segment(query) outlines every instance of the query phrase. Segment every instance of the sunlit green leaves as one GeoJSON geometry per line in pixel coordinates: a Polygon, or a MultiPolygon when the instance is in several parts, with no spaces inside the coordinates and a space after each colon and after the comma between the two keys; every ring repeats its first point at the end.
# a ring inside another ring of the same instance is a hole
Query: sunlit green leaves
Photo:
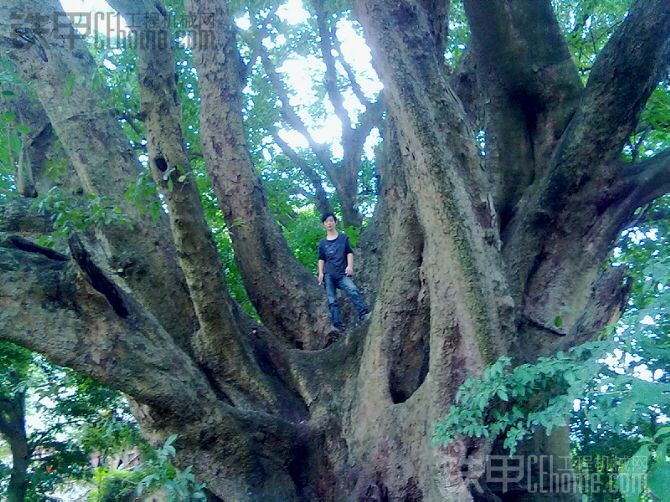
{"type": "Polygon", "coordinates": [[[42,242],[46,244],[51,244],[59,238],[64,238],[76,231],[85,231],[96,226],[100,227],[114,224],[130,226],[129,221],[124,215],[122,210],[113,204],[104,196],[89,194],[85,197],[66,197],[58,187],[53,187],[47,194],[37,199],[33,206],[34,210],[41,214],[51,216],[55,231],[42,242]]]}

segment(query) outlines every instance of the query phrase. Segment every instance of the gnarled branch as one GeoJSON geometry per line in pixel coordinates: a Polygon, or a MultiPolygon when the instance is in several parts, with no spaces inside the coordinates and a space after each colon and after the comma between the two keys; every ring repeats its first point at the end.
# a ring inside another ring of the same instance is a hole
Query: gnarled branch
{"type": "Polygon", "coordinates": [[[485,0],[467,0],[464,5],[472,31],[472,47],[478,74],[478,81],[488,103],[485,123],[487,151],[486,166],[495,182],[494,198],[502,229],[513,215],[514,207],[533,180],[547,170],[549,159],[557,142],[573,114],[582,90],[582,86],[549,0],[502,2],[489,2],[485,0]]]}
{"type": "Polygon", "coordinates": [[[316,19],[319,36],[319,41],[323,60],[326,67],[326,71],[324,77],[324,81],[327,92],[336,114],[341,123],[342,127],[343,141],[352,129],[352,123],[348,113],[343,104],[344,99],[339,89],[337,79],[337,71],[335,65],[335,59],[332,53],[333,47],[330,31],[328,27],[326,18],[327,14],[323,0],[313,0],[313,4],[316,14],[316,19]]]}
{"type": "Polygon", "coordinates": [[[617,158],[623,145],[637,124],[641,112],[649,96],[657,84],[662,71],[667,68],[670,54],[670,9],[666,0],[635,0],[632,5],[625,20],[615,32],[597,57],[589,77],[579,111],[574,117],[562,143],[557,160],[560,169],[573,171],[572,179],[578,178],[589,172],[593,162],[610,161],[617,158]]]}
{"type": "Polygon", "coordinates": [[[210,386],[206,377],[156,320],[129,292],[123,283],[101,265],[95,256],[77,238],[71,241],[73,261],[52,260],[41,254],[19,250],[5,238],[0,238],[0,265],[3,271],[3,280],[0,285],[0,339],[11,341],[41,353],[56,363],[67,366],[92,377],[110,387],[123,391],[145,406],[137,415],[140,422],[160,437],[179,432],[177,463],[184,467],[191,464],[202,476],[209,478],[209,488],[241,500],[259,500],[278,493],[285,501],[295,497],[285,465],[286,452],[290,451],[295,432],[285,421],[265,414],[241,410],[225,405],[210,386]],[[263,442],[251,433],[257,430],[263,430],[263,442]]]}
{"type": "Polygon", "coordinates": [[[324,298],[314,279],[293,256],[268,206],[260,179],[254,170],[246,142],[242,116],[239,57],[231,19],[225,4],[218,1],[206,0],[201,2],[187,1],[186,8],[201,22],[196,28],[210,36],[207,44],[196,44],[194,50],[201,91],[200,123],[203,152],[215,191],[231,233],[236,257],[249,296],[265,325],[287,340],[310,347],[315,347],[323,343],[323,334],[329,330],[324,298]]]}
{"type": "Polygon", "coordinates": [[[336,168],[331,159],[331,155],[330,148],[326,145],[317,142],[307,128],[304,122],[299,116],[291,105],[288,93],[274,65],[270,59],[267,49],[263,46],[261,41],[257,41],[263,66],[282,104],[281,113],[287,123],[304,137],[324,168],[329,177],[333,178],[336,168]]]}
{"type": "Polygon", "coordinates": [[[280,147],[283,152],[294,164],[298,166],[313,186],[315,194],[317,209],[322,215],[331,211],[330,203],[327,195],[323,187],[323,182],[318,172],[310,166],[308,162],[304,159],[283,140],[276,131],[273,131],[272,136],[275,143],[280,147]]]}
{"type": "Polygon", "coordinates": [[[635,209],[649,203],[665,194],[670,193],[670,149],[657,154],[650,158],[626,165],[621,174],[621,181],[626,184],[631,183],[632,185],[630,192],[631,203],[635,209]]]}
{"type": "MultiPolygon", "coordinates": [[[[223,274],[223,270],[211,232],[207,225],[195,178],[183,140],[181,108],[177,99],[177,88],[174,53],[171,45],[143,43],[138,45],[138,77],[142,111],[146,132],[151,171],[156,185],[160,188],[166,202],[179,262],[184,273],[200,328],[194,342],[195,353],[206,367],[218,369],[215,374],[223,387],[238,406],[249,400],[262,402],[266,410],[278,408],[276,395],[251,354],[240,327],[239,318],[243,313],[230,296],[223,274]],[[233,388],[245,391],[232,393],[233,388]]],[[[152,32],[157,40],[169,40],[171,36],[166,11],[154,2],[141,2],[128,6],[128,2],[110,0],[110,5],[131,22],[137,20],[140,24],[132,27],[141,33],[152,32]]]]}
{"type": "Polygon", "coordinates": [[[346,60],[342,51],[340,42],[336,33],[336,27],[334,26],[331,31],[330,35],[333,46],[337,52],[337,59],[344,69],[350,82],[351,88],[354,94],[363,105],[367,108],[372,104],[368,98],[366,97],[359,84],[352,67],[346,60]]]}

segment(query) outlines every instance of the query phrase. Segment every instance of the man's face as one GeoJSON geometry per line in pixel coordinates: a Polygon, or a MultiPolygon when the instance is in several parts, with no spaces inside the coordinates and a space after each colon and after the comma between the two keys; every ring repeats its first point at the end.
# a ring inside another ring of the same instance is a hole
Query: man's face
{"type": "Polygon", "coordinates": [[[335,229],[336,223],[335,219],[331,216],[329,216],[324,220],[323,224],[326,230],[329,231],[335,229]]]}

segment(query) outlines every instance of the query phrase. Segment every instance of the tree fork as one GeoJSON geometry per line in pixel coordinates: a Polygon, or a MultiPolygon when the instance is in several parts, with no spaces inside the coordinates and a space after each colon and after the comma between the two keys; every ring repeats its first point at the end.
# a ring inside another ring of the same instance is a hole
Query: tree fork
{"type": "Polygon", "coordinates": [[[138,413],[137,417],[144,429],[159,442],[170,434],[179,433],[177,461],[182,468],[191,465],[206,479],[213,493],[235,495],[238,500],[250,500],[276,493],[291,501],[296,495],[286,468],[291,459],[295,430],[294,426],[280,418],[259,412],[234,408],[223,403],[202,373],[188,356],[130,294],[122,282],[111,274],[81,241],[71,240],[72,253],[76,260],[53,260],[40,253],[20,250],[5,236],[0,241],[0,258],[5,280],[0,288],[0,337],[44,354],[58,364],[67,366],[94,378],[104,384],[128,394],[144,406],[144,415],[138,413]],[[254,435],[254,431],[263,431],[262,435],[254,435]]]}

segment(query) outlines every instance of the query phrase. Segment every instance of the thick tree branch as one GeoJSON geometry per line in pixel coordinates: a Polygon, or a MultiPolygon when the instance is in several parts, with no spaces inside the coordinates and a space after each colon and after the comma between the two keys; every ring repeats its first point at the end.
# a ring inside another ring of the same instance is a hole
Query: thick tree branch
{"type": "MultiPolygon", "coordinates": [[[[261,56],[265,70],[277,93],[282,103],[281,113],[288,124],[304,136],[335,188],[342,207],[344,225],[360,225],[361,221],[356,202],[358,172],[360,168],[360,153],[356,157],[355,152],[360,136],[360,129],[343,128],[342,141],[344,153],[344,159],[342,163],[334,163],[331,159],[331,149],[326,145],[316,142],[301,119],[290,104],[289,96],[280,77],[271,61],[267,51],[257,39],[256,43],[260,46],[261,56]]],[[[380,108],[373,106],[368,110],[373,117],[380,108]]]]}
{"type": "Polygon", "coordinates": [[[330,35],[333,46],[337,52],[337,58],[344,69],[350,82],[351,88],[354,94],[363,105],[367,108],[372,104],[368,98],[365,95],[358,82],[352,67],[346,60],[342,51],[340,42],[336,33],[336,27],[333,27],[330,35]]]}
{"type": "MultiPolygon", "coordinates": [[[[7,154],[10,166],[14,167],[16,189],[23,197],[36,197],[37,195],[32,167],[30,163],[27,148],[26,134],[21,134],[21,149],[18,154],[18,159],[13,158],[14,154],[12,146],[7,148],[7,154]]],[[[3,88],[7,87],[6,91],[13,92],[15,95],[7,96],[3,94],[0,98],[0,108],[7,113],[12,113],[18,119],[21,107],[12,105],[16,103],[15,92],[11,85],[3,85],[3,88]]],[[[11,121],[5,125],[8,134],[17,134],[11,121]]],[[[24,121],[19,119],[20,123],[24,121]]]]}
{"type": "Polygon", "coordinates": [[[351,131],[347,142],[343,142],[344,155],[350,158],[355,162],[356,170],[352,175],[357,178],[359,168],[365,142],[373,129],[381,124],[384,111],[384,107],[382,101],[377,101],[369,106],[359,117],[359,123],[357,127],[351,131]]]}
{"type": "MultiPolygon", "coordinates": [[[[251,52],[249,60],[244,67],[243,72],[243,81],[245,81],[251,73],[251,71],[256,61],[261,55],[262,40],[266,37],[268,32],[269,22],[274,16],[279,5],[271,6],[271,9],[263,19],[255,38],[259,43],[250,44],[251,52]]],[[[249,38],[245,37],[238,31],[244,40],[249,38]]]]}
{"type": "Polygon", "coordinates": [[[420,0],[421,5],[429,15],[430,25],[430,32],[434,40],[436,50],[439,55],[439,59],[443,61],[448,32],[450,0],[420,0]]]}
{"type": "MultiPolygon", "coordinates": [[[[554,153],[547,173],[536,181],[519,202],[517,213],[503,235],[505,255],[516,294],[526,296],[532,309],[540,308],[549,290],[555,298],[569,298],[573,291],[579,290],[570,280],[572,271],[557,263],[568,259],[588,281],[595,281],[598,265],[608,252],[614,235],[632,214],[630,191],[636,189],[620,182],[621,166],[618,160],[624,142],[636,125],[641,109],[656,83],[657,76],[668,47],[667,42],[670,31],[670,12],[665,1],[635,1],[628,16],[600,54],[592,72],[580,108],[571,121],[554,153]],[[563,270],[565,274],[555,274],[556,269],[563,270]],[[583,241],[589,236],[588,245],[583,241]]],[[[549,322],[540,315],[531,314],[534,318],[549,322]]],[[[584,304],[584,298],[572,304],[584,304]]],[[[541,315],[556,316],[552,311],[541,315]]],[[[554,312],[562,308],[555,305],[554,312]]],[[[550,307],[544,302],[544,309],[550,307]]]]}
{"type": "MultiPolygon", "coordinates": [[[[551,325],[557,317],[561,319],[560,331],[570,336],[561,344],[577,343],[593,336],[607,324],[615,321],[621,313],[629,292],[619,276],[602,274],[601,266],[621,231],[635,222],[637,209],[670,191],[670,152],[663,152],[650,159],[625,165],[618,159],[605,171],[611,174],[603,178],[590,178],[579,190],[566,197],[565,208],[552,222],[546,205],[530,210],[533,217],[514,224],[524,223],[525,227],[513,227],[516,231],[506,242],[504,251],[510,268],[509,277],[515,288],[522,288],[523,300],[523,316],[544,325],[551,325]],[[521,249],[531,252],[525,257],[521,256],[521,249]],[[521,279],[520,285],[512,282],[521,279]],[[529,255],[535,258],[527,262],[529,255]]],[[[558,348],[555,341],[530,333],[529,339],[521,342],[524,347],[533,344],[533,352],[544,353],[558,348]]]]}
{"type": "Polygon", "coordinates": [[[294,432],[285,422],[267,415],[240,410],[223,404],[210,386],[206,377],[156,320],[131,296],[123,283],[101,265],[95,256],[77,239],[71,241],[72,253],[76,261],[53,261],[42,255],[18,250],[4,237],[0,242],[0,265],[4,275],[0,285],[0,338],[19,344],[43,354],[56,363],[75,369],[127,394],[147,407],[137,413],[140,422],[160,438],[172,433],[179,433],[177,460],[182,467],[190,465],[208,480],[208,487],[220,495],[232,496],[237,500],[259,500],[278,493],[282,500],[292,500],[295,495],[284,464],[286,454],[291,448],[294,432]],[[250,431],[263,430],[263,438],[254,437],[250,431]]]}
{"type": "MultiPolygon", "coordinates": [[[[464,376],[457,368],[466,367],[475,372],[504,347],[506,340],[500,335],[510,312],[503,313],[500,303],[508,301],[495,246],[497,238],[488,204],[482,197],[484,182],[473,132],[460,103],[446,82],[441,56],[435,49],[428,15],[418,1],[406,0],[393,2],[361,0],[354,3],[377,63],[390,113],[398,129],[403,173],[409,192],[415,194],[417,219],[424,233],[422,265],[426,270],[425,287],[430,297],[430,329],[427,343],[430,348],[428,369],[432,384],[444,389],[457,387],[464,376]],[[400,25],[402,30],[390,29],[400,25]]],[[[432,410],[438,410],[443,405],[439,398],[430,404],[432,410]]],[[[464,482],[448,477],[456,488],[464,482]]]]}
{"type": "Polygon", "coordinates": [[[148,314],[108,272],[102,270],[86,249],[76,240],[74,253],[81,266],[77,266],[71,261],[53,260],[42,254],[18,249],[9,235],[4,234],[0,246],[0,259],[3,265],[3,278],[0,294],[2,309],[0,316],[0,338],[16,343],[44,354],[57,363],[89,374],[107,385],[120,390],[153,407],[164,410],[183,409],[194,415],[200,413],[197,406],[198,394],[206,395],[211,392],[202,377],[184,352],[177,348],[169,336],[153,317],[148,314]]]}
{"type": "Polygon", "coordinates": [[[316,204],[318,210],[322,215],[331,211],[330,203],[327,195],[323,187],[323,182],[320,175],[294,150],[282,139],[276,131],[272,131],[273,141],[280,147],[283,152],[294,164],[298,166],[313,186],[315,192],[316,204]]]}
{"type": "Polygon", "coordinates": [[[330,329],[323,295],[315,280],[293,256],[268,206],[261,182],[253,167],[247,146],[241,111],[240,62],[230,16],[224,2],[214,0],[196,1],[188,0],[186,9],[200,22],[195,28],[209,35],[208,44],[197,44],[194,51],[201,92],[201,139],[207,167],[227,224],[231,232],[236,258],[249,296],[266,326],[291,342],[315,348],[324,342],[323,335],[330,329]]]}
{"type": "Polygon", "coordinates": [[[17,233],[39,236],[48,234],[54,229],[49,216],[38,214],[30,209],[34,201],[21,197],[15,197],[7,200],[0,204],[0,232],[17,233]]]}
{"type": "Polygon", "coordinates": [[[344,60],[343,64],[351,80],[352,86],[362,103],[366,106],[366,110],[360,118],[361,123],[354,129],[348,113],[344,107],[344,98],[337,84],[337,74],[335,58],[332,53],[335,35],[328,28],[326,6],[319,0],[315,3],[322,55],[326,66],[325,85],[329,98],[342,125],[342,142],[344,153],[342,162],[332,162],[330,148],[326,145],[316,142],[304,123],[291,105],[288,93],[270,58],[268,50],[263,46],[260,33],[250,43],[259,51],[264,68],[282,104],[281,113],[288,125],[303,135],[324,169],[330,181],[335,187],[342,209],[344,225],[360,226],[362,220],[357,207],[358,176],[360,166],[362,147],[373,126],[370,121],[380,122],[383,109],[380,102],[370,103],[361,92],[353,73],[344,60]]]}
{"type": "Polygon", "coordinates": [[[549,0],[522,0],[511,2],[492,2],[485,0],[465,0],[464,5],[472,32],[474,48],[480,64],[495,73],[496,79],[494,85],[502,85],[509,94],[532,95],[539,101],[536,106],[547,107],[556,106],[551,101],[572,99],[580,93],[582,86],[549,0]]]}
{"type": "Polygon", "coordinates": [[[621,174],[621,181],[626,184],[631,183],[632,187],[630,191],[630,196],[632,205],[637,208],[649,203],[665,194],[670,193],[670,150],[666,150],[650,158],[641,161],[626,165],[621,174]]]}
{"type": "Polygon", "coordinates": [[[632,5],[625,20],[612,36],[598,56],[591,71],[579,111],[574,118],[562,142],[557,162],[566,170],[576,171],[581,177],[595,161],[610,161],[617,158],[624,143],[636,126],[641,112],[650,94],[657,84],[661,74],[668,66],[670,51],[670,7],[667,0],[635,0],[632,5]]]}
{"type": "Polygon", "coordinates": [[[180,268],[176,264],[174,246],[165,220],[153,221],[148,213],[142,215],[134,203],[126,198],[126,190],[135,180],[142,169],[130,148],[117,120],[104,104],[108,98],[104,86],[92,86],[91,81],[95,78],[96,65],[85,43],[70,27],[66,34],[52,22],[44,33],[35,33],[32,20],[45,15],[50,19],[68,19],[57,0],[6,1],[0,13],[0,34],[16,42],[7,54],[16,63],[24,79],[40,83],[34,87],[42,106],[71,161],[86,193],[101,197],[110,205],[121,209],[125,219],[133,229],[129,232],[128,224],[115,223],[96,229],[101,248],[105,249],[113,269],[125,278],[132,289],[160,320],[185,349],[190,346],[190,337],[195,330],[196,322],[180,268]]]}
{"type": "Polygon", "coordinates": [[[329,177],[333,178],[336,168],[331,159],[331,153],[328,146],[317,142],[313,137],[302,120],[291,105],[287,90],[284,85],[269,56],[267,49],[262,45],[262,41],[257,40],[256,43],[259,48],[263,65],[268,76],[282,104],[281,113],[287,123],[304,137],[324,168],[329,177]]]}
{"type": "MultiPolygon", "coordinates": [[[[238,318],[244,314],[230,296],[214,241],[206,221],[195,178],[184,143],[181,110],[178,99],[174,53],[172,44],[138,44],[138,81],[152,175],[166,202],[179,262],[185,276],[200,328],[195,341],[195,351],[201,362],[210,368],[216,367],[220,384],[238,406],[249,399],[262,402],[266,410],[279,408],[277,397],[250,353],[250,348],[245,342],[238,318]],[[249,396],[239,396],[239,390],[245,391],[249,396]],[[239,388],[234,395],[231,386],[239,388]]],[[[141,2],[127,7],[127,3],[110,0],[110,4],[141,34],[152,33],[156,40],[171,40],[166,10],[154,2],[141,2]]]]}
{"type": "Polygon", "coordinates": [[[556,144],[573,114],[582,90],[582,86],[549,0],[523,0],[512,2],[489,2],[485,0],[467,0],[465,6],[472,32],[472,46],[478,74],[479,84],[488,104],[485,122],[487,151],[486,166],[495,183],[494,198],[502,229],[512,216],[515,206],[528,186],[547,169],[548,161],[556,144]]]}
{"type": "Polygon", "coordinates": [[[343,160],[339,163],[336,175],[332,180],[336,187],[340,201],[345,225],[360,225],[362,219],[357,209],[358,176],[360,171],[364,144],[372,129],[381,123],[383,111],[383,104],[379,101],[370,105],[359,117],[360,122],[356,128],[349,130],[347,134],[343,135],[342,143],[343,147],[343,160]]]}
{"type": "Polygon", "coordinates": [[[476,130],[482,129],[483,125],[484,111],[482,90],[479,79],[476,56],[473,54],[473,50],[470,45],[466,50],[461,59],[461,64],[452,74],[449,80],[449,84],[461,101],[466,112],[476,130]]]}
{"type": "Polygon", "coordinates": [[[12,457],[12,467],[6,495],[8,502],[23,502],[28,486],[27,473],[31,455],[31,447],[28,441],[25,425],[25,391],[18,391],[10,397],[0,396],[0,433],[10,446],[12,457]]]}
{"type": "Polygon", "coordinates": [[[82,199],[82,185],[78,178],[69,174],[75,171],[58,143],[58,139],[43,106],[29,89],[27,84],[3,84],[3,89],[12,91],[14,95],[3,97],[3,107],[14,114],[16,122],[30,130],[21,134],[21,150],[17,163],[17,177],[29,181],[28,185],[32,185],[32,191],[21,188],[22,182],[17,178],[17,188],[20,194],[33,197],[47,194],[51,188],[56,187],[67,195],[75,199],[82,199]]]}

